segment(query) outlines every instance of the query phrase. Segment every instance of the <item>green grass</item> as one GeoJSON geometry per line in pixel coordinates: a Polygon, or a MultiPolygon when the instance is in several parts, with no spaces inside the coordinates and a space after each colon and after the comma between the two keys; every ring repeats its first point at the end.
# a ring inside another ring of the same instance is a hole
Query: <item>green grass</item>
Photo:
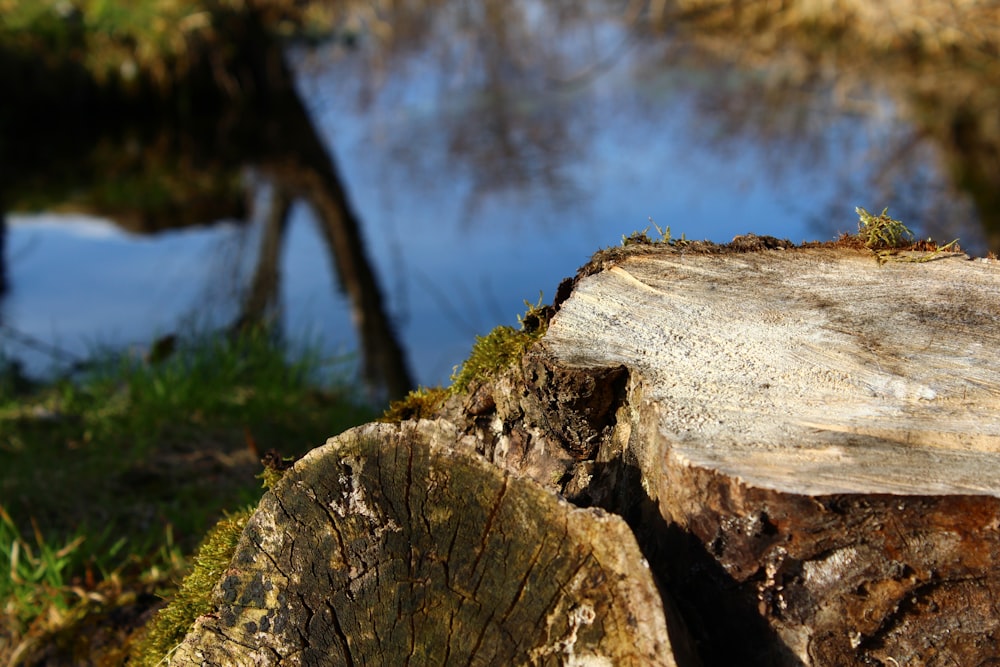
{"type": "Polygon", "coordinates": [[[170,578],[223,513],[255,504],[261,494],[259,454],[272,447],[287,455],[300,455],[346,428],[373,418],[376,412],[359,404],[342,377],[343,364],[330,364],[306,349],[289,361],[285,348],[264,331],[230,339],[205,336],[178,343],[175,351],[164,360],[153,364],[131,354],[103,354],[83,377],[32,387],[12,382],[0,382],[0,617],[17,634],[38,632],[46,615],[66,619],[74,606],[89,604],[113,581],[115,589],[128,589],[131,583],[158,579],[159,592],[168,594],[177,583],[170,578]]]}
{"type": "Polygon", "coordinates": [[[5,570],[0,579],[0,597],[4,602],[4,615],[21,623],[26,623],[51,607],[66,612],[69,604],[65,594],[69,579],[67,575],[75,559],[75,554],[85,540],[85,535],[76,535],[64,543],[53,545],[36,529],[31,539],[25,539],[9,514],[0,506],[0,562],[5,570]]]}

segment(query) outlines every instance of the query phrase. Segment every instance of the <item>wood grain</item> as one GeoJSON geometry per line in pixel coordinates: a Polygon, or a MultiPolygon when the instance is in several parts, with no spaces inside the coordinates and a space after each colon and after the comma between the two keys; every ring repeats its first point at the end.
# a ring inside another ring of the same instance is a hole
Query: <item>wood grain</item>
{"type": "Polygon", "coordinates": [[[957,254],[926,263],[891,262],[880,267],[868,254],[834,249],[794,249],[719,256],[671,253],[639,257],[581,281],[571,299],[564,304],[545,339],[549,349],[566,365],[627,366],[643,378],[646,397],[658,407],[659,427],[674,456],[737,477],[756,486],[805,493],[1000,493],[1000,376],[1000,271],[996,263],[973,262],[957,254]]]}

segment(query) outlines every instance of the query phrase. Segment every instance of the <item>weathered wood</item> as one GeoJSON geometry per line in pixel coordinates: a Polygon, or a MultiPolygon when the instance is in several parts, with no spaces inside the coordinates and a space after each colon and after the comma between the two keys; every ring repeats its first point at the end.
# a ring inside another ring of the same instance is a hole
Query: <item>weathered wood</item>
{"type": "Polygon", "coordinates": [[[653,564],[679,602],[706,664],[881,665],[979,665],[1000,656],[1000,577],[995,566],[1000,560],[1000,265],[952,255],[924,263],[890,262],[880,267],[868,253],[828,248],[704,254],[672,250],[638,255],[579,281],[549,328],[543,344],[560,365],[580,368],[625,366],[630,370],[627,456],[634,457],[644,487],[665,525],[641,540],[648,555],[656,543],[669,547],[667,558],[653,564]]]}
{"type": "Polygon", "coordinates": [[[201,618],[172,659],[173,664],[232,665],[417,665],[482,664],[673,665],[661,603],[648,568],[627,525],[618,517],[596,510],[577,509],[527,479],[515,478],[478,458],[451,448],[458,434],[447,423],[427,421],[400,425],[367,425],[339,437],[301,459],[264,500],[245,531],[230,568],[215,591],[216,613],[201,618]]]}
{"type": "Polygon", "coordinates": [[[668,437],[671,454],[693,465],[709,467],[757,486],[813,495],[835,493],[1000,493],[993,455],[1000,447],[1000,281],[997,263],[969,262],[959,255],[921,264],[894,262],[879,267],[867,253],[828,249],[797,249],[717,256],[668,253],[638,257],[582,281],[560,311],[544,342],[564,365],[626,366],[642,378],[646,399],[658,405],[661,431],[668,437]]]}

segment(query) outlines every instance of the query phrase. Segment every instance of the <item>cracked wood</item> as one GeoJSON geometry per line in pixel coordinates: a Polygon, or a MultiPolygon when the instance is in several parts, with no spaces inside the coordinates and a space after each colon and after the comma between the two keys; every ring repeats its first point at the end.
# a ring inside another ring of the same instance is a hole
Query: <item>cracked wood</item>
{"type": "Polygon", "coordinates": [[[947,254],[925,263],[891,261],[880,267],[868,253],[833,247],[765,249],[742,253],[737,243],[700,253],[674,249],[648,250],[578,279],[541,343],[561,366],[583,370],[625,366],[630,372],[627,455],[633,458],[662,528],[644,529],[640,539],[657,572],[670,586],[704,665],[988,665],[1000,655],[1000,574],[1000,354],[1000,263],[947,254]]]}
{"type": "Polygon", "coordinates": [[[217,613],[200,619],[174,658],[175,664],[238,665],[568,664],[673,665],[661,604],[647,566],[623,520],[600,511],[575,508],[528,480],[513,477],[480,459],[441,444],[455,441],[455,432],[429,422],[399,426],[370,425],[341,436],[302,459],[265,498],[248,525],[230,568],[215,591],[217,613]]]}

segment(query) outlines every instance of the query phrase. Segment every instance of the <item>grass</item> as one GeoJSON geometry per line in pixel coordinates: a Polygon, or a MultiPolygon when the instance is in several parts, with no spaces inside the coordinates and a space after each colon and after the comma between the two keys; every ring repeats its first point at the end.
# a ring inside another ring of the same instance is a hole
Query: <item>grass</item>
{"type": "Polygon", "coordinates": [[[98,608],[113,606],[125,592],[141,589],[164,595],[172,593],[190,555],[208,530],[224,513],[255,504],[262,494],[259,455],[272,447],[289,456],[304,453],[345,428],[373,419],[374,411],[359,405],[334,367],[307,349],[289,360],[284,346],[260,330],[232,339],[204,336],[183,342],[163,361],[152,363],[130,354],[103,354],[82,377],[35,386],[12,382],[0,383],[0,642],[0,663],[6,645],[35,640],[98,608]]]}
{"type": "Polygon", "coordinates": [[[71,537],[63,544],[53,545],[48,542],[37,526],[33,525],[32,539],[25,539],[9,514],[0,506],[0,561],[6,570],[0,578],[0,599],[4,600],[4,615],[13,618],[22,623],[29,621],[51,607],[60,612],[65,612],[68,607],[64,594],[69,580],[68,572],[74,561],[74,556],[86,538],[81,534],[71,537]]]}
{"type": "Polygon", "coordinates": [[[855,210],[859,217],[857,239],[874,254],[879,264],[883,264],[892,259],[896,259],[900,250],[912,250],[929,251],[930,254],[917,257],[909,256],[899,261],[921,262],[929,261],[942,252],[959,251],[958,240],[939,246],[930,239],[915,244],[913,233],[900,221],[889,216],[887,207],[878,215],[871,214],[864,207],[856,207],[855,210]]]}

